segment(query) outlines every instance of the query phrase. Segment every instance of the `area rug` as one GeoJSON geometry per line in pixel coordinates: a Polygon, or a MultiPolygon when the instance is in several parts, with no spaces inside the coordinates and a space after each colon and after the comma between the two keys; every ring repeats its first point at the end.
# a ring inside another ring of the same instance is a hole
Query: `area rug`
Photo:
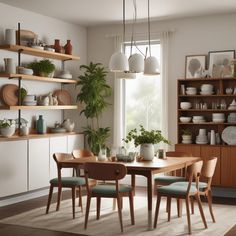
{"type": "MultiPolygon", "coordinates": [[[[101,206],[101,216],[100,220],[96,220],[96,212],[95,207],[97,202],[92,198],[90,215],[88,225],[88,229],[84,231],[84,213],[81,212],[79,207],[77,207],[76,218],[72,220],[72,213],[71,200],[62,201],[61,208],[57,213],[55,210],[55,204],[52,204],[48,215],[45,215],[45,207],[32,210],[12,217],[6,218],[0,221],[2,223],[25,226],[44,229],[83,234],[89,235],[104,236],[119,235],[121,234],[120,229],[117,211],[112,210],[112,199],[102,199],[101,206]]],[[[151,231],[147,231],[147,201],[145,197],[136,196],[134,201],[135,203],[135,224],[133,227],[130,222],[128,199],[124,199],[123,213],[124,233],[121,235],[133,236],[133,235],[140,236],[164,235],[173,236],[187,235],[188,231],[187,222],[185,211],[185,206],[183,209],[183,214],[182,218],[177,218],[176,211],[176,201],[172,200],[172,214],[171,221],[167,223],[167,214],[165,210],[166,203],[164,199],[161,203],[159,218],[156,229],[151,231]]],[[[214,211],[217,223],[212,223],[208,210],[207,204],[204,203],[203,206],[208,225],[208,229],[204,229],[204,228],[197,206],[195,206],[195,214],[191,215],[192,229],[192,234],[199,236],[207,235],[222,236],[232,228],[235,224],[236,207],[228,205],[214,205],[214,211]]],[[[155,207],[156,199],[154,198],[153,210],[155,207]]],[[[86,202],[86,198],[83,199],[84,205],[86,202]]]]}

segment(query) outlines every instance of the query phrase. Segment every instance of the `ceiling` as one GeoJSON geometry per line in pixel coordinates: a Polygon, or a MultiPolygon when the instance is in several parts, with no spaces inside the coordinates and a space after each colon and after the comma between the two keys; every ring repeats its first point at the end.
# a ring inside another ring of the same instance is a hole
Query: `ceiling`
{"type": "MultiPolygon", "coordinates": [[[[48,16],[60,19],[65,21],[84,26],[89,26],[109,24],[120,23],[122,20],[122,0],[0,0],[3,3],[35,12],[48,16]]],[[[236,12],[236,0],[225,0],[221,1],[217,0],[150,0],[150,15],[152,20],[172,19],[179,18],[197,16],[217,14],[223,14],[236,12]]],[[[147,0],[136,0],[137,4],[137,12],[138,20],[144,20],[147,16],[147,0]]],[[[126,16],[127,20],[131,20],[133,16],[133,8],[132,6],[133,0],[126,0],[126,16]]]]}

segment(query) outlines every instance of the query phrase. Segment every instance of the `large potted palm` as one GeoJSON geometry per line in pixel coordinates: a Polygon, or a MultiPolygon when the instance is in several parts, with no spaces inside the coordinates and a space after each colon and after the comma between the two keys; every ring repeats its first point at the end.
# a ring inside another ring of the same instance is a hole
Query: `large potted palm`
{"type": "Polygon", "coordinates": [[[92,63],[91,61],[89,65],[81,65],[80,68],[84,73],[78,77],[79,79],[76,85],[80,87],[80,90],[77,96],[77,101],[82,104],[83,109],[80,114],[84,114],[87,119],[87,127],[84,128],[84,133],[87,138],[88,144],[90,149],[93,153],[97,155],[101,148],[106,148],[106,141],[110,134],[110,127],[100,127],[99,120],[100,117],[109,104],[106,99],[111,95],[111,87],[107,84],[106,79],[107,72],[102,64],[98,63],[92,63]]]}

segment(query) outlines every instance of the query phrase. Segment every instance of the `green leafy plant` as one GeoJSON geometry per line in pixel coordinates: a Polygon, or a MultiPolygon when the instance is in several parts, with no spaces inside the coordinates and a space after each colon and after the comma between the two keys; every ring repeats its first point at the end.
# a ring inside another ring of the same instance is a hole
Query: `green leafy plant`
{"type": "Polygon", "coordinates": [[[106,80],[107,72],[103,66],[99,63],[92,63],[91,61],[89,65],[81,65],[80,69],[84,71],[84,73],[78,77],[79,79],[76,86],[80,87],[80,90],[77,96],[77,101],[82,104],[83,109],[80,113],[80,115],[84,114],[87,119],[88,126],[85,129],[85,134],[88,140],[88,145],[92,152],[98,154],[100,148],[106,147],[105,143],[110,133],[110,127],[101,128],[99,124],[99,118],[106,108],[110,105],[107,101],[107,99],[111,94],[111,87],[107,84],[106,80]]]}
{"type": "Polygon", "coordinates": [[[140,130],[139,132],[136,128],[129,131],[126,137],[127,138],[122,140],[126,142],[124,143],[128,143],[134,140],[135,147],[136,147],[141,144],[147,143],[156,144],[162,142],[169,144],[170,144],[170,142],[162,136],[161,131],[159,130],[155,130],[147,131],[141,124],[140,126],[140,130]]]}
{"type": "Polygon", "coordinates": [[[0,120],[0,128],[4,128],[14,126],[15,124],[15,120],[9,119],[2,119],[4,120],[0,120]]]}
{"type": "Polygon", "coordinates": [[[183,129],[182,132],[183,135],[186,135],[191,136],[192,134],[191,130],[189,129],[183,129]]]}
{"type": "Polygon", "coordinates": [[[55,66],[50,60],[46,59],[38,61],[35,61],[33,62],[28,65],[28,68],[31,68],[34,72],[35,75],[45,76],[46,77],[55,70],[55,66]]]}

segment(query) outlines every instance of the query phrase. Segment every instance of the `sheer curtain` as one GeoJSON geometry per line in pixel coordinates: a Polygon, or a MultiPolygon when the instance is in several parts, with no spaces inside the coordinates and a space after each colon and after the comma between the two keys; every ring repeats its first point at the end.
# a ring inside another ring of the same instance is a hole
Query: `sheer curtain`
{"type": "MultiPolygon", "coordinates": [[[[122,147],[123,129],[124,122],[123,120],[124,114],[122,102],[123,102],[123,81],[120,79],[118,79],[118,73],[114,73],[114,98],[113,125],[113,147],[115,148],[122,147]]],[[[120,36],[115,36],[114,39],[114,52],[121,51],[122,49],[122,37],[120,36]]]]}

